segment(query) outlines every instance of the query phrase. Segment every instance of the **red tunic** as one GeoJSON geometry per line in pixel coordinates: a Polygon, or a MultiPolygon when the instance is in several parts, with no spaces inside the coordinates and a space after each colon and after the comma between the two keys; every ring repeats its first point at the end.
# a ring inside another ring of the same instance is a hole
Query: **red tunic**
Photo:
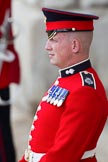
{"type": "MultiPolygon", "coordinates": [[[[89,162],[95,162],[97,159],[93,158],[83,160],[80,160],[85,151],[91,150],[95,148],[97,144],[97,142],[105,124],[107,116],[107,100],[106,96],[105,91],[101,82],[93,68],[88,66],[88,68],[83,68],[83,71],[79,71],[82,69],[84,63],[80,64],[75,66],[71,68],[71,67],[67,70],[62,71],[61,74],[62,76],[57,79],[54,84],[55,85],[61,88],[68,90],[68,94],[62,102],[54,102],[50,103],[46,97],[50,91],[47,92],[40,103],[37,109],[31,129],[29,137],[29,144],[28,148],[30,148],[33,152],[40,153],[46,153],[39,162],[78,162],[82,161],[89,162]],[[53,105],[56,103],[57,105],[53,105]]],[[[84,64],[89,65],[89,59],[84,64]]],[[[54,100],[54,95],[53,98],[54,100]]]]}
{"type": "MultiPolygon", "coordinates": [[[[2,68],[0,74],[0,88],[4,88],[8,86],[9,84],[13,82],[18,83],[19,83],[20,79],[20,70],[18,57],[17,53],[14,48],[14,45],[13,44],[9,44],[7,47],[7,49],[11,51],[11,53],[12,51],[15,57],[14,61],[9,63],[10,62],[5,62],[5,60],[2,64],[2,68]]],[[[3,25],[5,16],[7,11],[9,10],[11,13],[11,4],[10,0],[0,0],[0,26],[2,26],[3,25]]],[[[0,40],[2,36],[2,34],[3,34],[1,30],[0,31],[0,40]]],[[[10,34],[12,34],[11,32],[10,34]]]]}

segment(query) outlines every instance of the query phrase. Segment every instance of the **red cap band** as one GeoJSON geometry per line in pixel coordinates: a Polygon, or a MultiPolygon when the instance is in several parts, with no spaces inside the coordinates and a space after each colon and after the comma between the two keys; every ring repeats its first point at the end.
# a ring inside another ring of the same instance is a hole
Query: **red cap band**
{"type": "Polygon", "coordinates": [[[93,30],[94,29],[93,25],[93,21],[55,21],[53,22],[46,22],[46,31],[54,30],[61,29],[65,29],[66,28],[67,29],[74,28],[76,32],[77,31],[87,30],[85,31],[89,30],[93,30]]]}

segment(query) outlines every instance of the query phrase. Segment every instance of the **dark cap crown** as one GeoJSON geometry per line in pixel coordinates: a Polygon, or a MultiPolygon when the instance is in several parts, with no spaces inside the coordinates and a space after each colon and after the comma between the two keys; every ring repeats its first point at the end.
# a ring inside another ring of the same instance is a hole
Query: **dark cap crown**
{"type": "Polygon", "coordinates": [[[63,20],[70,21],[74,20],[72,21],[83,21],[84,19],[84,21],[88,20],[92,20],[95,19],[95,20],[99,18],[98,16],[87,14],[80,13],[70,12],[58,10],[46,8],[42,8],[42,10],[47,19],[46,21],[50,22],[55,21],[62,21],[63,20]]]}

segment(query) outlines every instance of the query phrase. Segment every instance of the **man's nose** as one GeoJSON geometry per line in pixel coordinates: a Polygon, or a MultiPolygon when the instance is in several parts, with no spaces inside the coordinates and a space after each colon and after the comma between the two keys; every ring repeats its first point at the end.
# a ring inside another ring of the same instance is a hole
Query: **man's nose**
{"type": "Polygon", "coordinates": [[[51,49],[50,40],[48,39],[45,46],[45,50],[50,50],[51,49]]]}

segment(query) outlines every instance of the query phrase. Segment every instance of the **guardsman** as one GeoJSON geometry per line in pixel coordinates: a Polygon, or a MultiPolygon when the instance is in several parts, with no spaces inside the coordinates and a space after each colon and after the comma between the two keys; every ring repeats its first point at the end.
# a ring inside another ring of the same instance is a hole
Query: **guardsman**
{"type": "Polygon", "coordinates": [[[98,19],[98,17],[94,15],[90,15],[81,13],[76,13],[56,10],[52,9],[44,8],[42,10],[44,14],[45,18],[46,27],[46,31],[48,35],[48,39],[46,43],[45,48],[48,52],[50,63],[58,67],[59,69],[59,75],[55,82],[45,94],[42,99],[37,109],[31,128],[29,135],[28,143],[28,147],[25,151],[25,153],[20,162],[84,162],[96,162],[96,150],[97,142],[102,131],[104,127],[107,117],[107,100],[106,93],[101,81],[93,67],[89,58],[89,51],[91,44],[93,36],[93,32],[94,28],[93,21],[98,19]]]}
{"type": "Polygon", "coordinates": [[[11,104],[10,99],[10,90],[9,85],[12,83],[16,83],[18,84],[20,80],[20,70],[18,57],[17,53],[14,48],[13,42],[15,38],[15,37],[12,32],[11,25],[13,22],[11,16],[11,1],[9,0],[0,0],[0,162],[15,162],[16,158],[15,157],[15,151],[11,129],[10,112],[10,108],[11,104]]]}

